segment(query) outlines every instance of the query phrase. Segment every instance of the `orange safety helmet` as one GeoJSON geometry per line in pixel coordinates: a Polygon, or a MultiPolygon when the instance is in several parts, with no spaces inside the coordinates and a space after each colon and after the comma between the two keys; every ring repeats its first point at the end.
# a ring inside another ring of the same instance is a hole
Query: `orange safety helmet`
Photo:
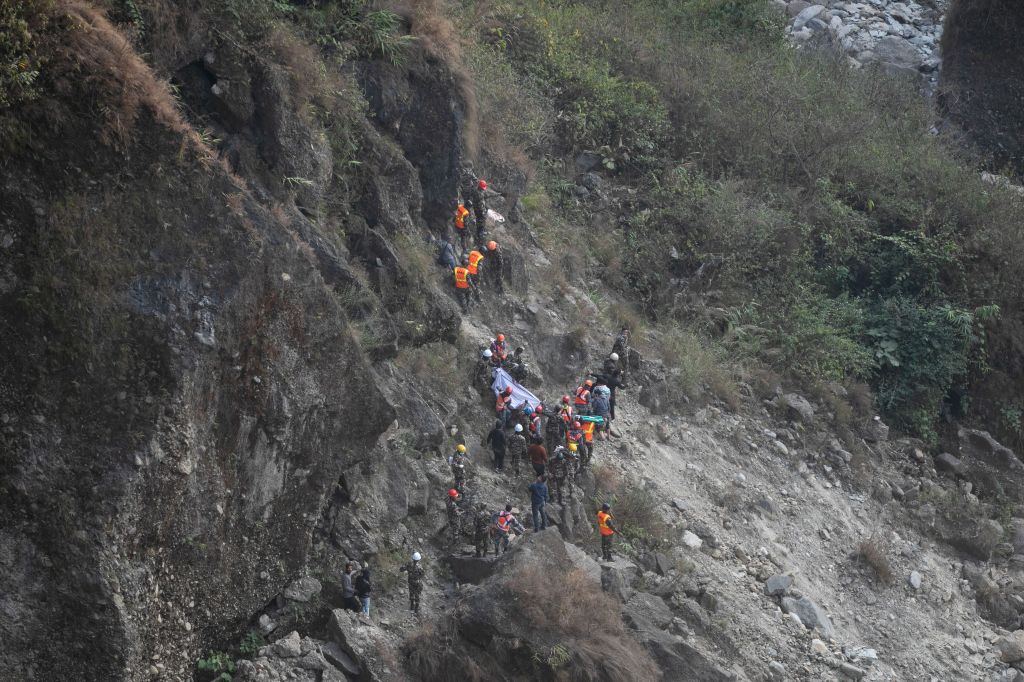
{"type": "Polygon", "coordinates": [[[504,391],[504,395],[508,396],[512,394],[513,390],[511,386],[507,386],[504,391]]]}
{"type": "Polygon", "coordinates": [[[581,423],[579,421],[575,421],[574,423],[573,421],[573,428],[577,429],[581,429],[582,427],[581,423]]]}
{"type": "Polygon", "coordinates": [[[562,400],[563,403],[568,404],[570,400],[570,396],[568,395],[563,395],[562,400]]]}
{"type": "Polygon", "coordinates": [[[487,249],[490,251],[495,251],[497,247],[497,242],[492,240],[487,243],[487,249]]]}
{"type": "Polygon", "coordinates": [[[584,384],[587,388],[591,388],[593,385],[593,381],[588,379],[584,382],[584,384]]]}
{"type": "Polygon", "coordinates": [[[484,190],[486,190],[488,185],[487,184],[486,180],[482,179],[480,179],[478,185],[479,189],[484,190]]]}
{"type": "Polygon", "coordinates": [[[496,338],[497,342],[502,343],[506,340],[504,334],[499,333],[496,338]]]}
{"type": "Polygon", "coordinates": [[[457,490],[453,488],[448,491],[448,495],[450,498],[454,498],[458,497],[458,493],[459,494],[457,490]]]}

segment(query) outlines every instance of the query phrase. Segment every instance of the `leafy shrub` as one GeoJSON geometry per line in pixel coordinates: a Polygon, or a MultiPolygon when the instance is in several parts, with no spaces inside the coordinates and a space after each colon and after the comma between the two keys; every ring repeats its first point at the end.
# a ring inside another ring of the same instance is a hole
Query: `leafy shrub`
{"type": "Polygon", "coordinates": [[[43,9],[49,3],[39,0],[30,0],[26,2],[0,2],[0,109],[11,106],[23,100],[34,97],[36,93],[36,80],[39,75],[40,57],[36,49],[36,33],[44,29],[48,19],[43,9]]]}

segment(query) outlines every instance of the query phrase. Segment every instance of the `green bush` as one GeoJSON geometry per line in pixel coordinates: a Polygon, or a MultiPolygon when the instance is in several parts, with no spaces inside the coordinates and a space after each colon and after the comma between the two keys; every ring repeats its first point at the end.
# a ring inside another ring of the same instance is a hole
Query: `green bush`
{"type": "Polygon", "coordinates": [[[0,110],[36,96],[36,81],[39,76],[41,67],[40,58],[36,51],[37,33],[45,27],[47,2],[39,0],[30,0],[26,2],[0,2],[0,110]]]}

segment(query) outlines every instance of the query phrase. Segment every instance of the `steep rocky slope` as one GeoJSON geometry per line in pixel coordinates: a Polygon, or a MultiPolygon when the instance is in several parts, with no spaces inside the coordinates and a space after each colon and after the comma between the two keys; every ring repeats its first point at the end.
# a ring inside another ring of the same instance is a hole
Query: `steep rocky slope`
{"type": "MultiPolygon", "coordinates": [[[[0,629],[0,678],[106,680],[209,679],[195,664],[217,650],[250,655],[234,671],[238,679],[739,679],[1018,679],[999,659],[996,637],[1021,625],[1020,464],[1015,455],[980,433],[964,431],[961,452],[933,460],[916,441],[888,441],[887,429],[867,410],[842,419],[831,398],[799,399],[774,378],[745,383],[725,402],[707,385],[690,398],[656,328],[637,338],[643,361],[621,403],[616,437],[598,448],[596,472],[580,477],[577,499],[551,510],[559,529],[528,535],[500,562],[447,557],[442,500],[451,480],[444,458],[457,441],[471,446],[476,494],[489,505],[526,504],[525,481],[491,471],[482,444],[494,400],[473,381],[477,350],[498,329],[527,345],[536,390],[552,401],[603,358],[611,343],[595,298],[624,303],[598,281],[566,280],[559,255],[539,247],[545,213],[515,203],[525,179],[516,164],[488,150],[478,162],[501,193],[494,208],[525,219],[492,227],[504,250],[509,295],[485,292],[485,305],[459,317],[444,270],[432,266],[426,235],[444,233],[451,200],[476,127],[463,75],[425,39],[402,64],[355,58],[320,91],[296,44],[284,38],[257,55],[214,31],[196,31],[172,53],[159,50],[147,65],[102,15],[83,2],[55,5],[76,28],[66,50],[53,52],[39,99],[24,105],[23,142],[0,161],[0,340],[6,352],[0,371],[0,629]],[[590,519],[597,499],[642,501],[657,538],[636,537],[613,564],[597,565],[590,519]],[[376,567],[379,591],[368,623],[338,610],[338,569],[346,558],[376,567]],[[421,620],[408,615],[398,564],[415,550],[425,553],[429,576],[421,620]],[[863,541],[887,561],[866,565],[863,541]],[[157,73],[173,82],[181,104],[172,99],[157,73]]],[[[573,194],[611,207],[632,189],[591,171],[571,183],[573,194]]]]}

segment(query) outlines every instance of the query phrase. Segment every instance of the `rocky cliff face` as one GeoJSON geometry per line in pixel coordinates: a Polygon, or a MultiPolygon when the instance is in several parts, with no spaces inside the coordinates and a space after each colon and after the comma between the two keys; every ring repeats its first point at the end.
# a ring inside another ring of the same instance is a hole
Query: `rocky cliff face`
{"type": "MultiPolygon", "coordinates": [[[[443,457],[457,441],[471,446],[475,494],[492,509],[510,500],[526,507],[525,480],[493,472],[480,441],[492,418],[492,395],[472,381],[476,350],[498,328],[529,345],[530,383],[550,399],[602,359],[610,341],[604,330],[582,323],[598,316],[590,296],[568,282],[549,288],[555,270],[525,222],[498,227],[512,297],[486,291],[488,305],[460,317],[423,242],[428,230],[443,232],[472,119],[452,66],[424,46],[402,64],[354,60],[329,95],[310,95],[299,63],[198,32],[177,52],[147,67],[99,14],[71,2],[94,60],[63,52],[41,101],[25,109],[30,141],[0,163],[0,451],[0,674],[4,679],[177,680],[196,676],[196,660],[252,632],[275,643],[251,649],[235,673],[242,680],[566,679],[720,680],[973,678],[1019,679],[995,641],[1022,623],[1021,465],[1015,454],[981,432],[963,431],[961,450],[930,460],[913,441],[888,442],[888,428],[868,415],[834,433],[831,397],[811,401],[773,386],[744,386],[730,409],[708,391],[693,401],[670,389],[679,372],[633,352],[634,386],[621,399],[616,439],[597,448],[601,473],[581,476],[574,500],[550,507],[553,530],[530,535],[502,559],[480,561],[447,544],[441,499],[451,480],[443,457]],[[593,561],[592,501],[637,493],[661,544],[637,539],[616,562],[593,561]],[[339,611],[338,567],[351,558],[379,569],[371,621],[339,611]],[[424,619],[407,617],[397,564],[415,549],[428,556],[424,619]],[[172,78],[187,117],[163,93],[151,67],[172,78]],[[117,118],[129,94],[141,92],[134,118],[117,118]],[[892,562],[871,564],[867,540],[892,562]]],[[[793,0],[794,34],[831,32],[858,62],[892,38],[913,46],[902,69],[926,73],[936,16],[929,8],[895,3],[805,5],[793,0]]],[[[523,179],[496,159],[487,159],[508,195],[493,204],[511,216],[523,179]]],[[[631,194],[594,170],[572,192],[601,199],[631,194]]],[[[655,331],[641,342],[659,348],[655,331]]]]}
{"type": "Polygon", "coordinates": [[[1024,31],[1024,9],[1017,3],[1006,0],[959,0],[951,4],[942,45],[944,63],[940,104],[949,116],[974,144],[999,168],[1008,166],[1018,173],[1024,172],[1024,148],[1021,141],[1024,136],[1024,120],[1020,115],[1024,94],[1024,53],[1021,49],[1021,36],[1024,31]]]}

